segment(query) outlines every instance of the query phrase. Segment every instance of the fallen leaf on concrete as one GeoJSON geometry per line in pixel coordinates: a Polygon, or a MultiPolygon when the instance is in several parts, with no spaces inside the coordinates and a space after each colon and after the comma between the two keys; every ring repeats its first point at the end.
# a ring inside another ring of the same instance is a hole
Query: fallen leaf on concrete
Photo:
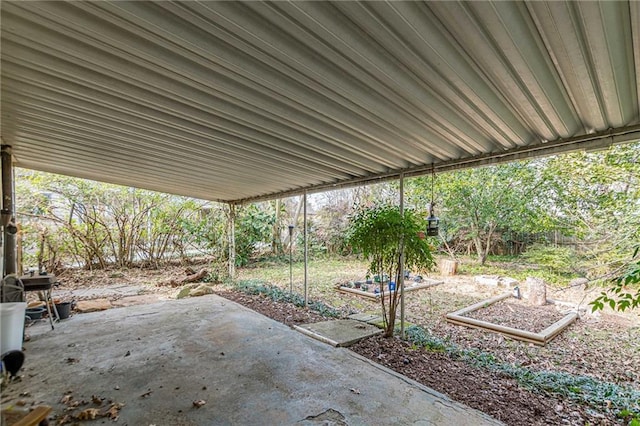
{"type": "Polygon", "coordinates": [[[57,421],[57,425],[60,426],[70,423],[72,420],[73,419],[69,416],[71,415],[65,415],[57,421]]]}
{"type": "Polygon", "coordinates": [[[92,395],[91,398],[93,403],[97,405],[101,405],[105,398],[104,397],[100,397],[95,395],[92,395]]]}
{"type": "Polygon", "coordinates": [[[71,393],[66,395],[64,395],[62,399],[61,398],[60,403],[65,404],[69,403],[71,401],[72,397],[71,393]]]}
{"type": "Polygon", "coordinates": [[[193,401],[193,406],[197,408],[199,408],[206,404],[206,401],[204,400],[195,400],[197,401],[193,401]]]}
{"type": "Polygon", "coordinates": [[[73,364],[79,362],[79,360],[77,358],[69,357],[66,360],[66,362],[69,364],[73,364]]]}
{"type": "Polygon", "coordinates": [[[101,415],[115,421],[117,421],[119,417],[119,413],[121,409],[124,405],[124,403],[114,403],[110,405],[110,407],[101,415]]]}
{"type": "Polygon", "coordinates": [[[153,391],[151,390],[148,391],[143,394],[139,396],[142,398],[145,398],[151,395],[153,391]]]}
{"type": "Polygon", "coordinates": [[[16,403],[17,406],[23,406],[27,405],[27,402],[24,400],[18,400],[16,403]]]}
{"type": "Polygon", "coordinates": [[[78,420],[94,420],[99,414],[99,410],[95,408],[88,408],[79,413],[77,417],[78,420]]]}
{"type": "Polygon", "coordinates": [[[359,389],[351,388],[350,391],[355,394],[360,394],[361,392],[360,393],[359,389]]]}

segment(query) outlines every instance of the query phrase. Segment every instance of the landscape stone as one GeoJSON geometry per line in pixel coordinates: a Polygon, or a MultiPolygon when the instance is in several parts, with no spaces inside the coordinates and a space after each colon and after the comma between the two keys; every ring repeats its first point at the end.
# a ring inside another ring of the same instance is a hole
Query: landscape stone
{"type": "Polygon", "coordinates": [[[213,289],[209,286],[205,284],[201,284],[196,288],[190,291],[189,296],[192,297],[196,297],[214,293],[213,289]]]}
{"type": "Polygon", "coordinates": [[[84,313],[100,311],[106,310],[112,308],[111,302],[107,299],[96,299],[92,300],[77,301],[75,309],[78,312],[84,313]]]}
{"type": "Polygon", "coordinates": [[[192,289],[188,287],[184,287],[180,289],[175,296],[176,299],[182,299],[188,297],[192,289]]]}
{"type": "Polygon", "coordinates": [[[527,277],[525,283],[527,287],[527,297],[531,305],[537,306],[541,306],[546,304],[546,284],[543,279],[531,277],[527,277]]]}

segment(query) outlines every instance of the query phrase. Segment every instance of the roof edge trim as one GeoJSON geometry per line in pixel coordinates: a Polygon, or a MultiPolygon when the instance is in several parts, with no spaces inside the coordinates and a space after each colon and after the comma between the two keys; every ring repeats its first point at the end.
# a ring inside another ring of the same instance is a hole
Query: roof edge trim
{"type": "Polygon", "coordinates": [[[481,155],[465,159],[448,161],[432,165],[425,165],[416,167],[392,170],[384,173],[350,179],[333,183],[321,184],[270,194],[247,198],[228,201],[229,204],[238,205],[308,194],[372,184],[398,179],[402,173],[405,178],[419,176],[433,172],[438,173],[455,170],[488,166],[508,162],[541,157],[581,150],[590,151],[606,149],[613,145],[640,140],[640,125],[633,125],[570,138],[561,139],[551,142],[526,146],[522,146],[501,152],[481,155]]]}

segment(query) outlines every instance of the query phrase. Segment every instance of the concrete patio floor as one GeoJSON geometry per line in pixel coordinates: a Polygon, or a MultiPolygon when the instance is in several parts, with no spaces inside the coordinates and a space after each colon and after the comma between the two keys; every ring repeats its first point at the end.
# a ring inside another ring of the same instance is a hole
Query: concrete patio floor
{"type": "MultiPolygon", "coordinates": [[[[107,311],[76,315],[59,323],[53,331],[43,322],[28,329],[32,340],[25,343],[26,359],[22,381],[12,383],[2,394],[3,408],[22,400],[28,403],[53,405],[54,413],[62,414],[66,406],[59,401],[70,392],[74,401],[86,400],[90,404],[76,408],[75,413],[91,406],[92,395],[111,401],[125,403],[116,425],[312,425],[316,424],[335,425],[497,425],[501,423],[487,415],[458,403],[407,378],[375,364],[344,348],[335,348],[310,338],[268,318],[218,296],[209,296],[113,309],[107,311]],[[203,399],[205,404],[197,409],[192,403],[203,399]]],[[[112,423],[107,419],[101,419],[99,423],[112,423]]]]}

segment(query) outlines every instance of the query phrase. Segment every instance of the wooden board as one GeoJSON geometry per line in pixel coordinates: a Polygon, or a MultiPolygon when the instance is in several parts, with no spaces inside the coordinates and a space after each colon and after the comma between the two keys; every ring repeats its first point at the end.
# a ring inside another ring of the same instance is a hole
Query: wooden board
{"type": "Polygon", "coordinates": [[[33,410],[29,411],[20,410],[9,408],[11,409],[3,409],[1,414],[2,418],[2,424],[9,426],[37,426],[42,422],[46,420],[53,407],[43,405],[35,407],[33,410]]]}

